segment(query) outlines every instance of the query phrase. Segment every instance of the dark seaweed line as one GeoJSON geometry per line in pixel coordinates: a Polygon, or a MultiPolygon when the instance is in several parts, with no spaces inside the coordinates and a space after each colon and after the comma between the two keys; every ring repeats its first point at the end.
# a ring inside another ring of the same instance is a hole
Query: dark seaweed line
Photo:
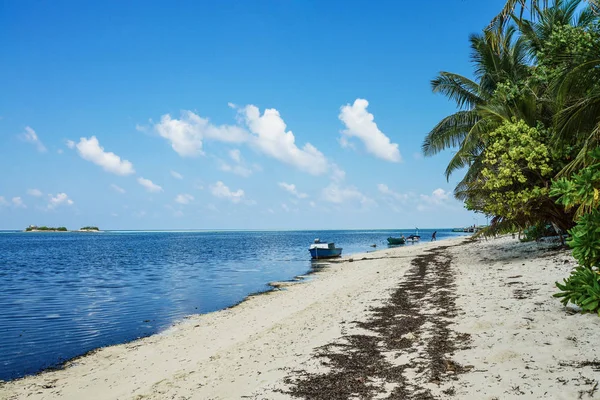
{"type": "MultiPolygon", "coordinates": [[[[429,383],[441,384],[468,370],[449,359],[454,351],[467,345],[470,336],[463,334],[458,334],[450,329],[451,321],[457,314],[452,258],[446,245],[428,251],[412,260],[412,266],[398,287],[383,305],[371,309],[371,314],[366,322],[354,322],[355,326],[367,330],[369,334],[346,335],[335,342],[317,349],[315,356],[328,371],[323,373],[310,373],[306,371],[296,371],[284,380],[287,387],[283,392],[298,398],[321,400],[339,400],[351,398],[370,399],[387,391],[383,388],[386,384],[395,386],[386,399],[435,399],[434,395],[422,385],[429,383]],[[389,361],[391,353],[394,359],[404,355],[411,359],[409,363],[396,365],[389,361]],[[417,378],[412,382],[404,375],[407,369],[417,370],[417,378]]],[[[452,387],[443,392],[449,396],[455,391],[452,387]]]]}

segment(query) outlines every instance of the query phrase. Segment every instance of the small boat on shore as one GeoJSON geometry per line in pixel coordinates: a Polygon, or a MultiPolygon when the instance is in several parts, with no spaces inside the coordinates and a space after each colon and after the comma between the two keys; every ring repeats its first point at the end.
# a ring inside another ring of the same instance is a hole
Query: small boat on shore
{"type": "Polygon", "coordinates": [[[421,238],[419,234],[418,229],[415,230],[417,231],[413,234],[409,235],[405,240],[413,242],[420,241],[420,237],[421,238]]]}
{"type": "Polygon", "coordinates": [[[340,257],[342,252],[342,248],[336,248],[334,243],[330,242],[321,242],[320,239],[315,239],[313,244],[310,245],[309,250],[312,258],[315,259],[331,258],[340,257]]]}
{"type": "Polygon", "coordinates": [[[406,238],[403,236],[402,236],[398,238],[390,237],[387,238],[388,245],[396,245],[405,244],[406,242],[406,238]]]}

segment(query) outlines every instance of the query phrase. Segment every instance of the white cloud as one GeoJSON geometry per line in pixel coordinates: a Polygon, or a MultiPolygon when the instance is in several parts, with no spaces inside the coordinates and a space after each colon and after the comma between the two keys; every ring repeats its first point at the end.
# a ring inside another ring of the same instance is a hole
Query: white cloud
{"type": "Polygon", "coordinates": [[[139,184],[145,187],[148,192],[161,192],[163,191],[162,187],[158,185],[153,183],[151,180],[143,178],[144,177],[139,177],[137,180],[139,184]]]}
{"type": "Polygon", "coordinates": [[[20,136],[23,140],[36,146],[37,150],[40,152],[46,152],[47,150],[46,148],[40,140],[36,133],[31,127],[27,126],[26,126],[24,131],[20,136]]]}
{"type": "Polygon", "coordinates": [[[79,143],[75,144],[71,140],[66,143],[71,148],[75,147],[82,158],[95,164],[102,167],[105,171],[120,175],[127,175],[135,173],[132,163],[127,160],[122,160],[117,154],[110,152],[105,152],[103,147],[100,146],[98,139],[94,136],[88,138],[90,139],[81,137],[79,143]]]}
{"type": "Polygon", "coordinates": [[[316,207],[316,203],[313,201],[311,201],[310,200],[309,205],[314,208],[316,207]]]}
{"type": "Polygon", "coordinates": [[[399,193],[392,190],[386,185],[381,183],[377,185],[379,192],[385,195],[397,200],[404,201],[408,200],[410,196],[407,194],[399,193]]]}
{"type": "MultiPolygon", "coordinates": [[[[356,99],[353,105],[348,104],[342,107],[338,118],[345,124],[346,128],[341,134],[351,137],[356,137],[362,141],[367,151],[379,158],[392,162],[401,162],[401,156],[396,143],[391,143],[390,139],[379,129],[374,121],[374,116],[367,111],[368,101],[364,99],[356,99]]],[[[342,135],[340,142],[343,147],[350,144],[342,135]]]]}
{"type": "Polygon", "coordinates": [[[27,207],[23,202],[22,198],[20,197],[13,197],[12,200],[13,205],[18,208],[27,208],[27,207]]]}
{"type": "Polygon", "coordinates": [[[75,142],[71,140],[66,140],[66,145],[69,149],[73,149],[75,146],[75,142]]]}
{"type": "Polygon", "coordinates": [[[233,165],[233,166],[221,160],[220,163],[219,169],[222,171],[226,172],[230,172],[243,177],[247,177],[251,175],[252,174],[252,170],[243,166],[239,165],[233,165]]]}
{"type": "Polygon", "coordinates": [[[325,173],[328,168],[328,163],[326,158],[319,150],[309,143],[307,143],[300,149],[295,143],[295,137],[292,131],[286,131],[286,125],[279,113],[276,109],[266,109],[262,115],[257,107],[253,105],[249,105],[239,111],[243,116],[246,124],[253,135],[252,137],[251,144],[262,153],[279,161],[293,166],[300,170],[315,175],[319,175],[325,173]]]}
{"type": "Polygon", "coordinates": [[[298,191],[295,185],[296,184],[290,184],[283,182],[279,182],[278,185],[286,191],[300,199],[308,197],[307,193],[302,193],[298,191]]]}
{"type": "Polygon", "coordinates": [[[56,196],[48,195],[50,199],[49,200],[48,209],[54,209],[62,205],[73,205],[74,203],[68,196],[66,193],[58,193],[56,196]]]}
{"type": "Polygon", "coordinates": [[[355,143],[351,143],[346,136],[341,136],[338,140],[339,143],[342,148],[349,148],[354,150],[356,148],[354,144],[355,143]]]}
{"type": "Polygon", "coordinates": [[[373,200],[366,196],[353,186],[343,187],[336,183],[332,183],[323,189],[322,194],[324,200],[331,203],[340,204],[344,203],[348,201],[354,201],[366,206],[372,204],[376,204],[373,200]]]}
{"type": "Polygon", "coordinates": [[[148,126],[141,125],[136,123],[135,129],[140,132],[146,133],[148,130],[148,126]]]}
{"type": "Polygon", "coordinates": [[[219,160],[219,169],[225,172],[230,172],[243,177],[249,177],[253,172],[253,170],[247,167],[244,162],[240,152],[237,148],[229,151],[229,156],[233,161],[235,165],[231,165],[226,162],[222,160],[219,160]]]}
{"type": "Polygon", "coordinates": [[[2,196],[0,196],[0,206],[8,206],[9,204],[9,202],[2,196]]]}
{"type": "Polygon", "coordinates": [[[171,170],[170,173],[175,179],[182,180],[183,178],[183,176],[179,173],[175,171],[171,170]]]}
{"type": "Polygon", "coordinates": [[[239,149],[233,149],[229,151],[229,155],[231,159],[237,163],[241,163],[241,153],[239,149]]]}
{"type": "Polygon", "coordinates": [[[332,172],[330,177],[333,181],[338,182],[340,182],[344,180],[346,175],[345,171],[341,169],[335,164],[331,164],[331,166],[332,172]]]}
{"type": "Polygon", "coordinates": [[[63,152],[63,149],[57,149],[57,154],[63,154],[64,150],[63,152]]]}
{"type": "Polygon", "coordinates": [[[114,213],[109,214],[113,217],[118,217],[119,215],[118,214],[113,212],[114,213]]]}
{"type": "Polygon", "coordinates": [[[424,201],[428,203],[428,204],[437,205],[441,204],[450,199],[450,192],[446,191],[441,188],[438,188],[433,191],[431,195],[420,195],[420,198],[424,201]]]}
{"type": "Polygon", "coordinates": [[[120,187],[115,184],[111,184],[111,188],[115,191],[119,193],[123,194],[127,191],[126,190],[120,187]]]}
{"type": "Polygon", "coordinates": [[[245,195],[244,190],[240,189],[236,191],[231,191],[222,181],[218,181],[213,185],[211,185],[210,189],[213,196],[220,198],[225,198],[229,200],[234,203],[239,203],[243,199],[245,195]]]}
{"type": "Polygon", "coordinates": [[[177,203],[186,205],[190,203],[190,202],[194,200],[194,198],[192,195],[188,194],[180,194],[176,196],[175,201],[177,203]]]}
{"type": "Polygon", "coordinates": [[[173,150],[183,157],[193,157],[203,154],[202,148],[204,139],[210,139],[223,142],[238,143],[246,141],[248,136],[246,131],[239,126],[231,125],[223,125],[217,126],[210,123],[208,119],[203,118],[192,112],[183,110],[180,119],[174,119],[168,114],[162,116],[160,122],[154,125],[154,127],[160,136],[168,140],[171,144],[173,150]]]}
{"type": "Polygon", "coordinates": [[[39,197],[42,196],[42,192],[40,190],[36,189],[30,189],[26,192],[30,195],[35,197],[39,197]]]}

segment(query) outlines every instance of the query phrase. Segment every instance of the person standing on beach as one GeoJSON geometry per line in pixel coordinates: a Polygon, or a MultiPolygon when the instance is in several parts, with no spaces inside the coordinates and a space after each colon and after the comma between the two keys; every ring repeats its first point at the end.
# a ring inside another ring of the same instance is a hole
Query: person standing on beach
{"type": "Polygon", "coordinates": [[[431,241],[436,241],[436,237],[437,231],[434,231],[432,235],[432,237],[431,241]]]}

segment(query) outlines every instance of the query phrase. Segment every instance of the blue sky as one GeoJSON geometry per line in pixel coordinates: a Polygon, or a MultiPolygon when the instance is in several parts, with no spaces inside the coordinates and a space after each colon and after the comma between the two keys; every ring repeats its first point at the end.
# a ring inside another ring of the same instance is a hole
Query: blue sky
{"type": "Polygon", "coordinates": [[[30,224],[61,225],[74,229],[87,224],[107,229],[318,229],[450,227],[474,224],[474,216],[450,195],[460,174],[446,181],[443,172],[451,152],[424,159],[419,150],[425,134],[444,116],[454,111],[454,105],[431,93],[429,82],[441,69],[470,75],[468,35],[480,31],[505,2],[456,0],[442,2],[276,1],[119,2],[42,2],[16,1],[0,3],[0,88],[0,229],[20,229],[30,224]]]}

